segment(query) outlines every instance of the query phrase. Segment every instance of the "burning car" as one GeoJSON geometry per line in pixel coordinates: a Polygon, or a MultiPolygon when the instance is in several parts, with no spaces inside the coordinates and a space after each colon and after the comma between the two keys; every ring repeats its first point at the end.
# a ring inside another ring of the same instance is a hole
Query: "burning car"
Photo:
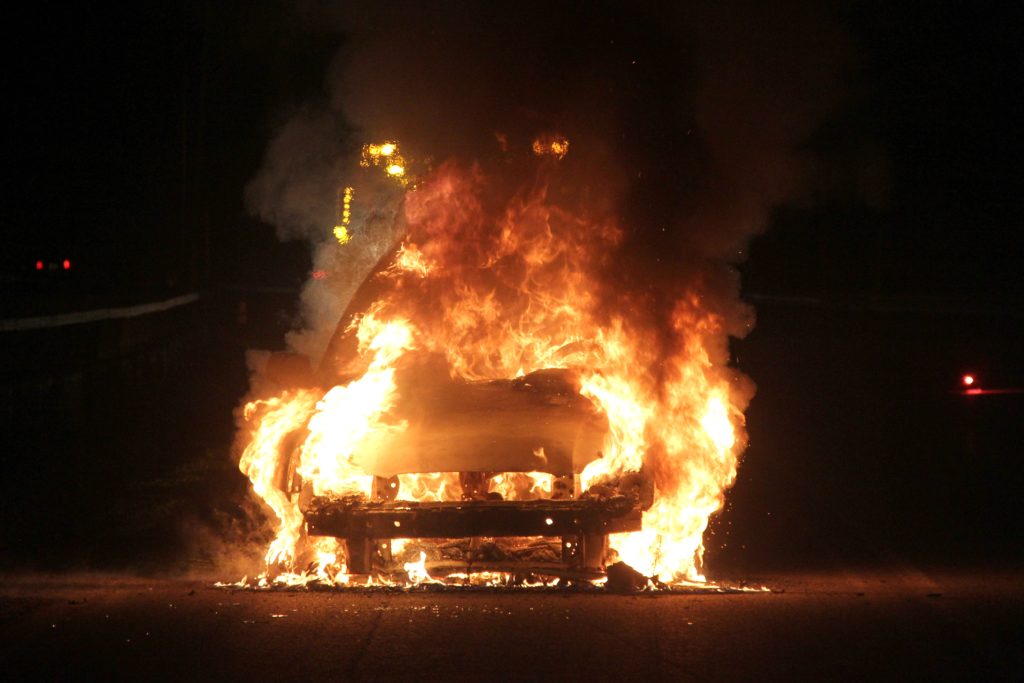
{"type": "MultiPolygon", "coordinates": [[[[637,474],[584,493],[580,489],[580,475],[591,461],[601,458],[609,427],[607,416],[581,392],[578,375],[568,368],[545,368],[511,379],[466,381],[451,378],[443,355],[427,352],[407,352],[394,371],[395,398],[383,423],[360,439],[347,464],[367,476],[362,491],[339,496],[318,492],[313,482],[321,472],[302,467],[302,449],[281,450],[276,485],[281,493],[298,499],[308,536],[338,538],[342,543],[349,573],[364,575],[396,569],[393,539],[417,539],[435,547],[428,570],[447,574],[480,571],[597,579],[602,576],[609,534],[641,530],[641,511],[650,505],[653,491],[649,480],[637,474]]],[[[361,366],[357,330],[367,311],[358,308],[377,299],[392,280],[405,250],[395,249],[384,258],[359,291],[338,326],[317,381],[301,358],[281,353],[272,358],[270,373],[280,385],[329,384],[339,367],[350,376],[340,382],[348,386],[370,368],[361,366]]]]}
{"type": "MultiPolygon", "coordinates": [[[[727,364],[724,317],[704,305],[699,281],[678,292],[665,321],[621,296],[621,310],[609,315],[607,299],[618,297],[601,283],[623,232],[612,223],[583,215],[550,196],[544,172],[565,154],[545,157],[533,184],[507,192],[508,184],[489,182],[478,169],[443,163],[419,183],[404,185],[400,236],[350,299],[315,373],[296,357],[276,356],[267,366],[270,387],[246,405],[240,467],[277,519],[276,537],[266,553],[266,581],[302,581],[311,577],[335,583],[369,575],[388,580],[462,577],[497,572],[508,579],[551,576],[581,580],[601,579],[609,559],[617,555],[644,574],[668,581],[701,580],[702,533],[732,481],[743,444],[742,411],[751,389],[727,364]]],[[[354,192],[345,187],[339,211],[338,249],[355,249],[359,236],[350,236],[354,192]]],[[[393,170],[393,158],[379,164],[393,170]]]]}

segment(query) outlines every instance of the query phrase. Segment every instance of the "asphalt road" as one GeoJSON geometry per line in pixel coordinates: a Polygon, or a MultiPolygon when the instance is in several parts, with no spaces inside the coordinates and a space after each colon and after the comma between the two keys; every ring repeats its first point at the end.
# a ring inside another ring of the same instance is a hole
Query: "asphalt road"
{"type": "Polygon", "coordinates": [[[771,592],[627,596],[602,594],[514,592],[453,592],[251,591],[213,588],[210,579],[154,579],[96,575],[6,577],[0,588],[0,639],[6,680],[391,680],[483,681],[488,680],[744,680],[1019,680],[1022,670],[1021,628],[1024,623],[1024,571],[964,571],[931,573],[904,569],[759,577],[771,592]]]}

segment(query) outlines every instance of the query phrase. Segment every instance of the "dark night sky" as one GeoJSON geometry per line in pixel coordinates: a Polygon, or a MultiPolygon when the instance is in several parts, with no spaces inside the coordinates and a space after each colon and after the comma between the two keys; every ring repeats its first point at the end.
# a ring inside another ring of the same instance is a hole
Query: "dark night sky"
{"type": "MultiPolygon", "coordinates": [[[[146,4],[127,8],[76,7],[29,16],[13,25],[18,41],[6,44],[6,93],[14,114],[7,128],[9,181],[5,226],[11,248],[4,259],[5,279],[23,271],[36,258],[73,252],[87,287],[101,290],[203,287],[204,235],[209,235],[210,281],[296,282],[308,265],[301,245],[280,246],[269,229],[245,213],[243,186],[257,172],[267,142],[288,113],[310,99],[323,98],[324,71],[345,37],[319,26],[289,3],[261,3],[256,9],[238,1],[208,8],[202,3],[146,4]]],[[[1019,303],[1023,293],[1020,227],[1024,221],[1019,135],[1022,110],[1015,97],[1022,65],[1017,16],[957,3],[943,3],[923,11],[880,2],[845,3],[833,14],[851,36],[857,52],[844,106],[824,121],[807,146],[839,180],[814,188],[813,200],[778,210],[771,230],[754,242],[744,273],[749,290],[764,293],[939,295],[1019,303]],[[870,206],[843,185],[873,182],[883,200],[870,206]]]]}

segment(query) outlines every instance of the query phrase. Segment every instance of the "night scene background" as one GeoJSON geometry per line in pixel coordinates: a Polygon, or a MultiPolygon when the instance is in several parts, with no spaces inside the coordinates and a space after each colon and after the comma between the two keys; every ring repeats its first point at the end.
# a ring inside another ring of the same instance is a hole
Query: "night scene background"
{"type": "Polygon", "coordinates": [[[734,183],[753,185],[751,204],[764,213],[739,264],[743,299],[756,309],[755,329],[731,345],[734,363],[758,385],[746,417],[750,440],[733,489],[706,535],[708,577],[742,578],[777,571],[906,564],[921,567],[1015,567],[1021,561],[1024,415],[1024,257],[1019,88],[1022,63],[1019,11],[966,3],[907,4],[869,1],[809,9],[792,2],[769,10],[730,3],[675,24],[644,4],[605,2],[514,6],[384,4],[383,8],[343,10],[330,3],[150,3],[41,9],[9,22],[11,38],[4,43],[8,173],[0,267],[0,416],[6,456],[0,503],[0,571],[124,571],[141,576],[207,571],[232,581],[242,575],[255,505],[232,457],[236,409],[247,388],[246,350],[283,348],[286,333],[299,325],[301,289],[314,266],[301,230],[274,228],[259,197],[271,143],[290,122],[333,111],[334,155],[358,149],[376,107],[423,108],[422,128],[396,138],[468,159],[495,120],[524,127],[594,120],[616,140],[606,155],[633,181],[620,207],[632,231],[631,266],[670,276],[673,265],[659,260],[674,238],[653,232],[700,198],[711,158],[725,150],[734,183]],[[436,68],[437,86],[408,77],[415,96],[348,102],[375,67],[359,49],[368,36],[391,33],[420,48],[424,73],[436,68]],[[585,82],[596,70],[617,89],[607,111],[595,112],[562,91],[565,80],[585,82]],[[708,127],[698,111],[702,90],[690,80],[724,79],[722,101],[752,104],[708,127]],[[779,149],[715,146],[715,135],[759,130],[762,109],[779,125],[779,149]],[[173,301],[174,305],[143,315],[49,326],[38,319],[173,301]],[[472,83],[473,67],[451,59],[462,48],[484,76],[511,64],[507,82],[472,83]],[[468,39],[455,48],[433,37],[443,22],[464,26],[468,39]],[[962,377],[968,373],[996,393],[965,395],[962,377]],[[772,66],[794,67],[807,79],[799,90],[772,66]],[[358,74],[347,89],[333,86],[338,73],[358,74]]]}

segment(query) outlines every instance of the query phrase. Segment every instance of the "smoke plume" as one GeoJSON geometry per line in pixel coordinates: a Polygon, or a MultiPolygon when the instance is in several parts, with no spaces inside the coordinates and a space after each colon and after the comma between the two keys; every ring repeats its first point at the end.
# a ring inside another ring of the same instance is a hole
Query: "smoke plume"
{"type": "Polygon", "coordinates": [[[536,134],[554,131],[570,138],[571,150],[553,195],[596,218],[613,217],[626,233],[605,277],[607,307],[666,320],[681,291],[697,291],[706,307],[724,316],[729,335],[743,336],[752,325],[752,314],[739,300],[736,264],[743,260],[749,239],[765,228],[772,207],[798,194],[806,168],[798,147],[841,95],[839,76],[848,56],[844,37],[814,3],[790,3],[784,6],[720,2],[697,5],[605,2],[435,3],[312,3],[301,10],[338,30],[340,49],[326,73],[324,102],[302,109],[282,127],[268,148],[263,166],[246,191],[249,209],[277,227],[281,239],[305,238],[313,247],[315,269],[329,272],[330,277],[309,282],[302,296],[306,329],[288,340],[293,348],[318,358],[353,291],[402,230],[399,192],[382,185],[357,198],[351,243],[339,250],[331,235],[339,186],[356,168],[361,143],[397,138],[409,155],[438,162],[453,158],[464,163],[499,157],[502,149],[526,150],[536,134]]]}

